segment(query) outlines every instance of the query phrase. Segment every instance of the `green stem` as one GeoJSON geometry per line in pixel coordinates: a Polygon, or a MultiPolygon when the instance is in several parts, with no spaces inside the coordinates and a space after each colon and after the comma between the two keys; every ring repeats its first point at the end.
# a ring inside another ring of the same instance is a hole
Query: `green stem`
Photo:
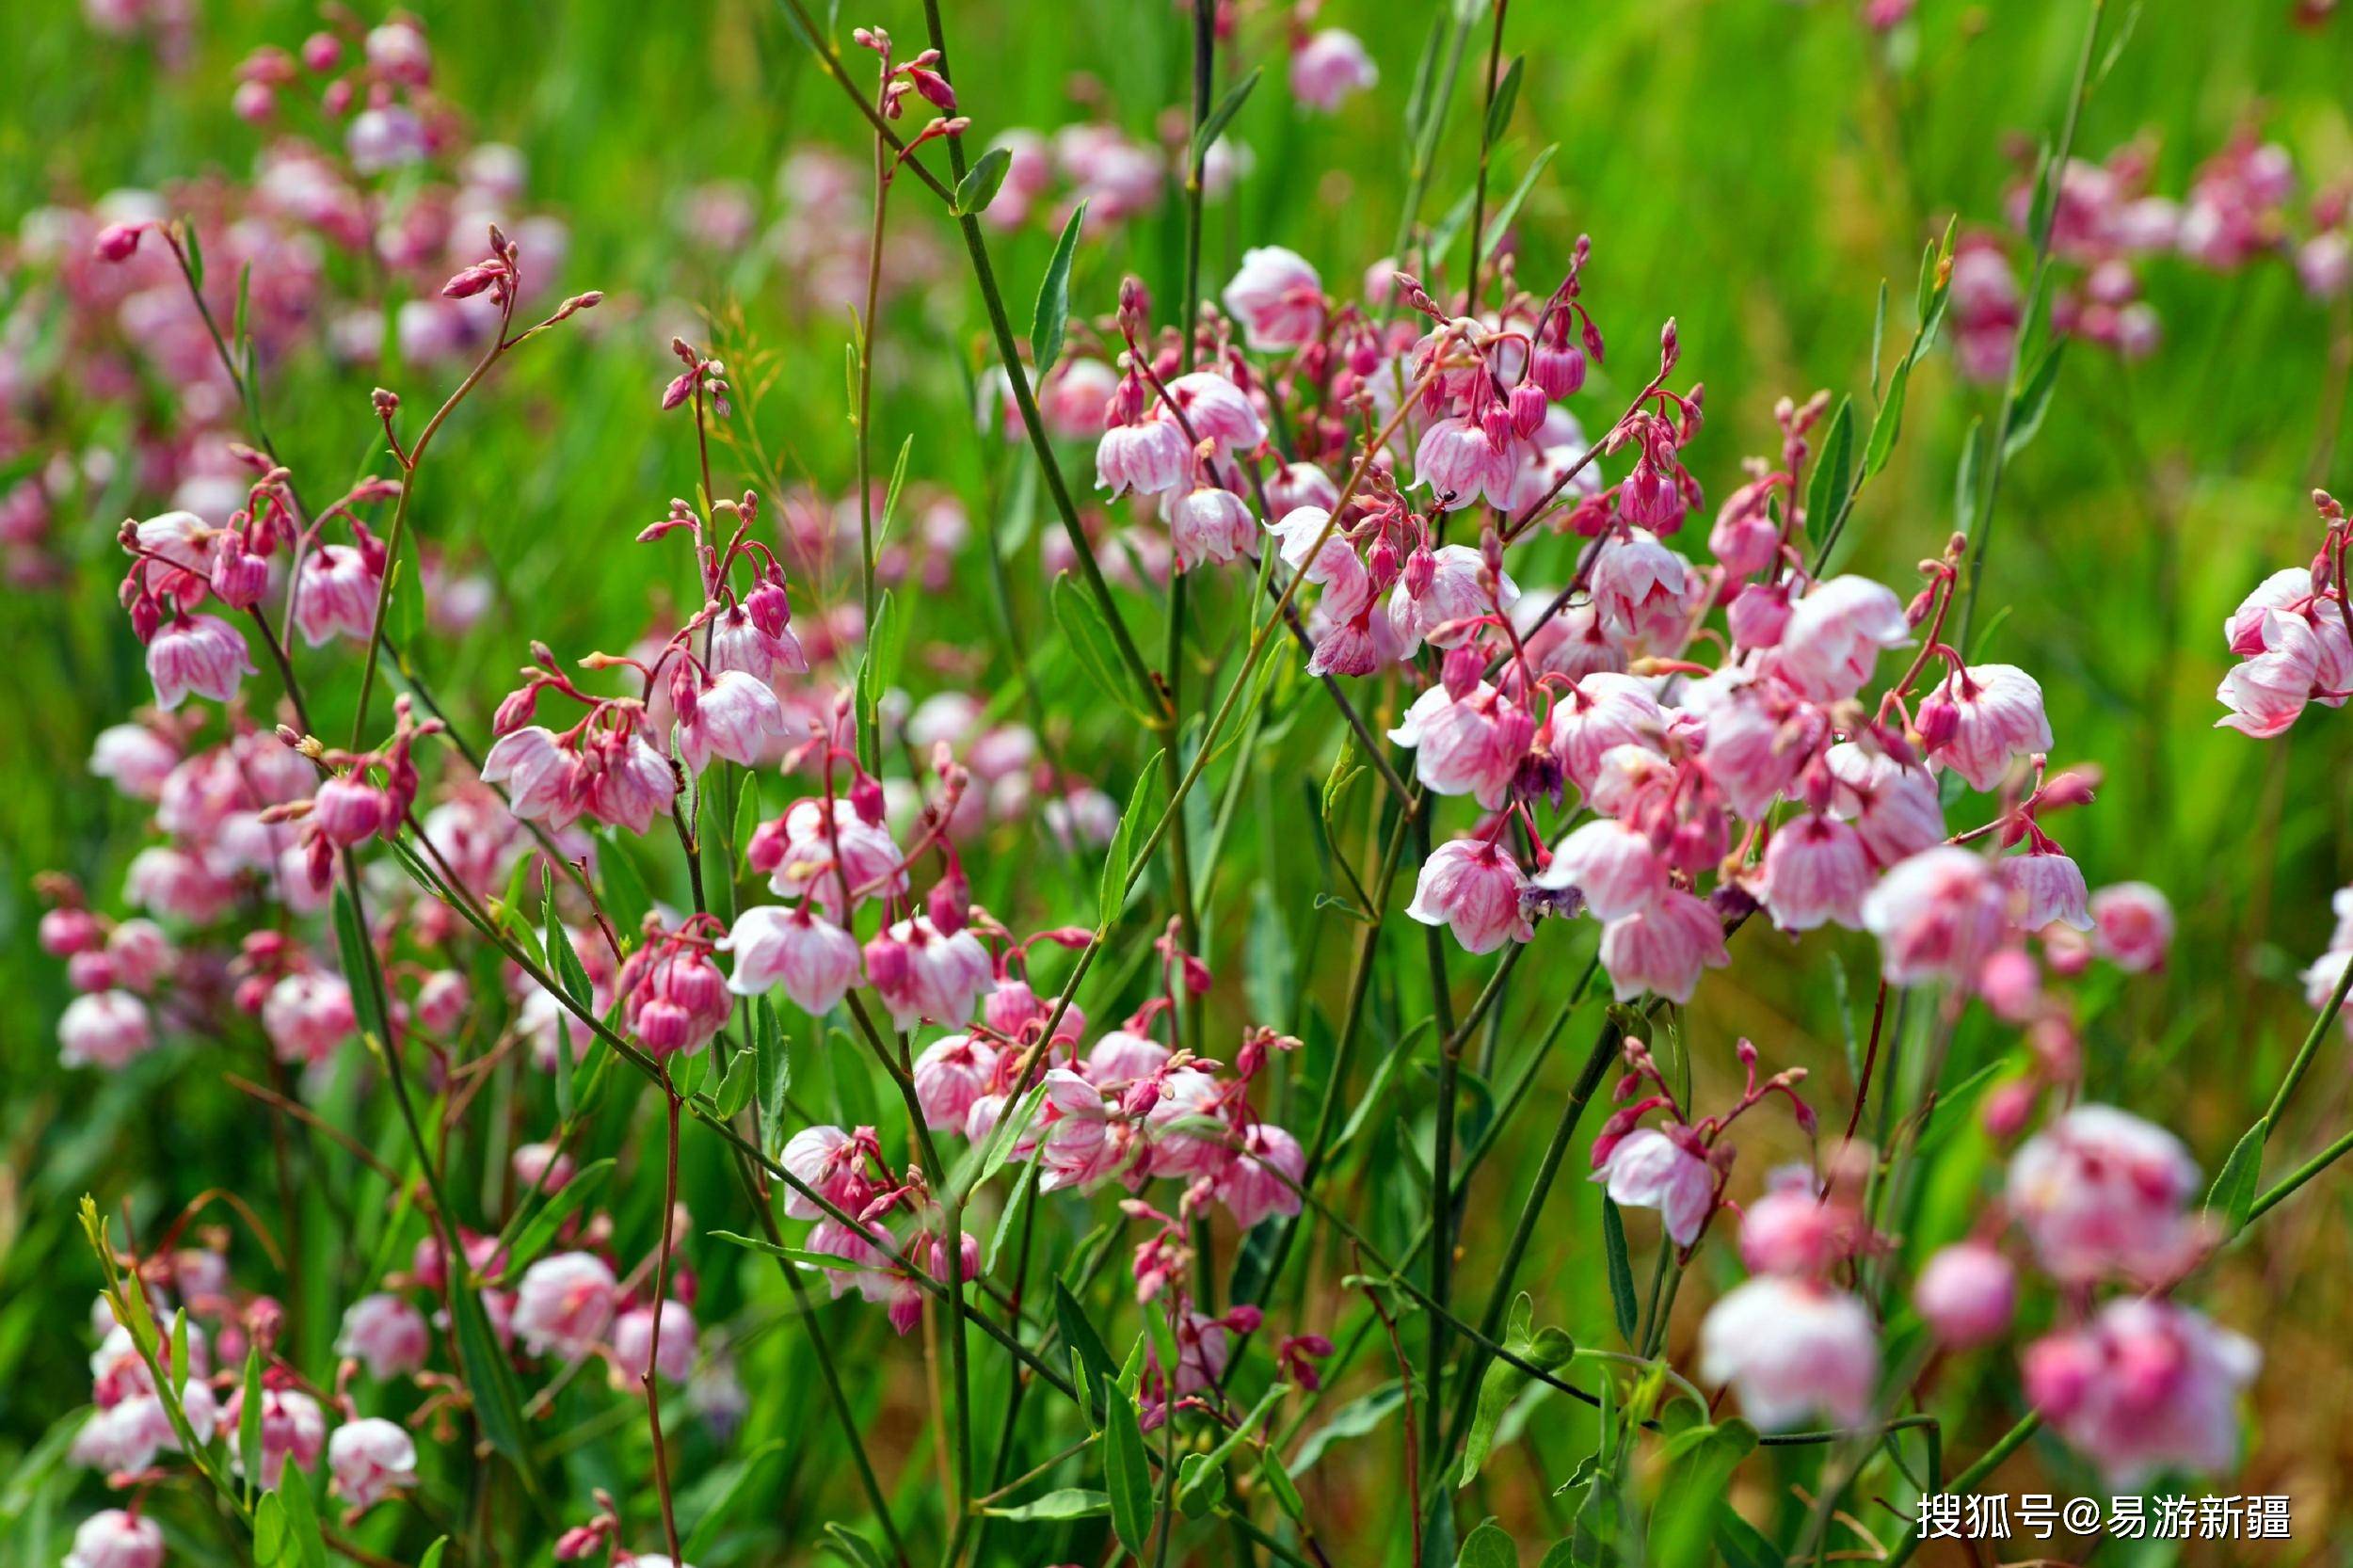
{"type": "MultiPolygon", "coordinates": [[[[2021,385],[2027,337],[2033,321],[2021,321],[2012,347],[2009,369],[1993,441],[1986,456],[1988,472],[1973,532],[1956,647],[1968,652],[1986,552],[1990,543],[2021,385]]],[[[2045,177],[2051,184],[2052,202],[2035,240],[2035,252],[2026,296],[2031,311],[2041,301],[2051,259],[2053,235],[2057,225],[2057,195],[2063,178],[2088,92],[2093,54],[2105,0],[2090,0],[2089,14],[2061,133],[2045,177]]]]}

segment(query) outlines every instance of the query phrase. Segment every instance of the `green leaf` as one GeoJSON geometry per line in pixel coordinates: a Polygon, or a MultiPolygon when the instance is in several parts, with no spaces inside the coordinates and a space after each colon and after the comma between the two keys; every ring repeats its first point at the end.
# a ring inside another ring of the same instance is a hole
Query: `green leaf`
{"type": "MultiPolygon", "coordinates": [[[[1459,1484],[1467,1487],[1475,1480],[1493,1448],[1497,1425],[1508,1407],[1531,1380],[1529,1372],[1498,1357],[1488,1365],[1479,1389],[1473,1418],[1467,1432],[1459,1475],[1459,1484]]],[[[1504,1341],[1505,1349],[1517,1358],[1548,1372],[1568,1361],[1576,1350],[1570,1336],[1556,1328],[1531,1329],[1532,1301],[1525,1291],[1513,1300],[1504,1341]]]]}
{"type": "Polygon", "coordinates": [[[1455,1561],[1457,1568],[1518,1568],[1517,1547],[1513,1538],[1493,1518],[1481,1522],[1463,1542],[1455,1561]]]}
{"type": "Polygon", "coordinates": [[[1859,480],[1866,481],[1881,471],[1889,460],[1899,432],[1913,359],[1908,355],[1898,361],[1888,384],[1886,394],[1874,418],[1866,445],[1859,480]]]}
{"type": "Polygon", "coordinates": [[[1065,571],[1057,576],[1051,593],[1052,611],[1064,639],[1090,680],[1113,704],[1140,721],[1147,716],[1139,706],[1132,683],[1126,677],[1118,648],[1099,605],[1065,571]]]}
{"type": "Polygon", "coordinates": [[[1015,1521],[1055,1522],[1103,1516],[1111,1512],[1110,1500],[1106,1493],[1083,1488],[1063,1488],[1046,1494],[1025,1504],[1010,1508],[989,1508],[982,1511],[992,1516],[1015,1521]]]}
{"type": "Polygon", "coordinates": [[[1191,159],[1196,166],[1228,126],[1257,86],[1261,73],[1259,68],[1253,68],[1248,73],[1229,88],[1197,129],[1191,144],[1191,159]]]}
{"type": "Polygon", "coordinates": [[[1263,1484],[1273,1496],[1282,1512],[1295,1523],[1304,1523],[1305,1518],[1304,1501],[1295,1484],[1278,1458],[1273,1446],[1270,1445],[1259,1450],[1259,1474],[1263,1484]]]}
{"type": "Polygon", "coordinates": [[[972,165],[954,189],[953,215],[960,216],[977,216],[989,206],[1000,188],[1008,171],[1011,160],[1010,151],[1002,147],[991,147],[972,165]]]}
{"type": "Polygon", "coordinates": [[[1872,391],[1875,398],[1880,395],[1881,378],[1881,363],[1883,346],[1888,297],[1887,281],[1882,278],[1877,293],[1873,321],[1869,360],[1872,391]]]}
{"type": "Polygon", "coordinates": [[[1098,924],[1108,930],[1125,904],[1135,855],[1140,844],[1150,836],[1144,818],[1151,815],[1161,772],[1162,752],[1157,749],[1143,766],[1107,852],[1098,885],[1098,924]]]}
{"type": "Polygon", "coordinates": [[[1365,1436],[1378,1430],[1402,1403],[1404,1395],[1401,1384],[1393,1381],[1360,1397],[1338,1409],[1325,1424],[1307,1436],[1287,1469],[1293,1480],[1308,1472],[1334,1442],[1365,1436]]]}
{"type": "Polygon", "coordinates": [[[1723,1496],[1736,1467],[1757,1447],[1758,1433],[1748,1422],[1735,1418],[1721,1424],[1689,1429],[1675,1435],[1667,1445],[1667,1475],[1651,1519],[1649,1561],[1657,1568],[1694,1568],[1707,1560],[1715,1522],[1710,1505],[1723,1496]]]}
{"type": "Polygon", "coordinates": [[[303,1568],[327,1568],[327,1550],[318,1515],[303,1470],[291,1461],[284,1465],[275,1496],[279,1498],[284,1517],[287,1555],[280,1560],[303,1568]]]}
{"type": "Polygon", "coordinates": [[[1015,1183],[1010,1196],[1002,1208],[984,1252],[984,1274],[995,1274],[1006,1240],[1016,1233],[1024,1216],[1032,1211],[1035,1193],[1034,1166],[1029,1166],[1015,1183]]]}
{"type": "Polygon", "coordinates": [[[1484,127],[1484,145],[1490,149],[1500,140],[1511,121],[1523,77],[1525,57],[1514,56],[1497,86],[1488,108],[1484,127]]]}
{"type": "Polygon", "coordinates": [[[757,1089],[758,1071],[756,1051],[743,1050],[734,1054],[713,1096],[718,1115],[724,1120],[731,1120],[751,1103],[757,1089]]]}
{"type": "Polygon", "coordinates": [[[706,1233],[712,1239],[749,1250],[762,1253],[792,1262],[831,1271],[857,1272],[872,1267],[871,1260],[862,1261],[840,1255],[819,1252],[773,1242],[762,1239],[723,1230],[715,1230],[706,1233]]]}
{"type": "Polygon", "coordinates": [[[888,1561],[878,1549],[863,1537],[836,1523],[827,1523],[824,1528],[825,1538],[822,1544],[824,1548],[856,1568],[889,1568],[888,1561]]]}
{"type": "Polygon", "coordinates": [[[571,1180],[552,1193],[516,1229],[510,1242],[502,1250],[506,1258],[505,1276],[510,1277],[537,1259],[550,1244],[565,1221],[601,1195],[602,1190],[614,1172],[616,1160],[609,1157],[599,1160],[575,1173],[571,1180]]]}
{"type": "Polygon", "coordinates": [[[1729,1502],[1720,1500],[1716,1506],[1714,1541],[1719,1555],[1726,1568],[1784,1568],[1785,1555],[1733,1508],[1729,1502]]]}
{"type": "Polygon", "coordinates": [[[1105,1434],[1105,1468],[1110,1509],[1114,1533],[1139,1562],[1144,1561],[1156,1515],[1150,1469],[1134,1403],[1127,1397],[1114,1393],[1107,1401],[1105,1434]]]}
{"type": "Polygon", "coordinates": [[[1176,1495],[1176,1507],[1185,1517],[1196,1519],[1205,1515],[1224,1500],[1225,1493],[1225,1476],[1223,1463],[1209,1453],[1189,1453],[1179,1463],[1176,1495]]]}
{"type": "Polygon", "coordinates": [[[2066,338],[2056,339],[2046,350],[2028,379],[2009,407],[2009,424],[2002,455],[2005,461],[2018,455],[2034,438],[2045,418],[2055,388],[2066,338]]]}
{"type": "Polygon", "coordinates": [[[1979,477],[1985,443],[1981,417],[1972,420],[1962,444],[1955,479],[1955,530],[1966,536],[1973,536],[1980,483],[1979,477]]]}
{"type": "Polygon", "coordinates": [[[458,1359],[487,1441],[513,1463],[528,1492],[537,1487],[532,1474],[526,1425],[510,1366],[494,1336],[477,1291],[465,1282],[453,1278],[450,1292],[458,1359]]]}
{"type": "Polygon", "coordinates": [[[759,1080],[759,1098],[764,1141],[772,1146],[763,1152],[774,1153],[783,1141],[785,1100],[792,1079],[791,1059],[781,1024],[773,1003],[764,996],[756,999],[753,1009],[754,1055],[759,1080]]]}
{"type": "Polygon", "coordinates": [[[2234,1234],[2245,1225],[2259,1188],[2262,1159],[2269,1128],[2268,1118],[2259,1118],[2235,1144],[2206,1197],[2205,1211],[2220,1216],[2226,1235],[2234,1234]]]}
{"type": "Polygon", "coordinates": [[[1817,453],[1816,465],[1807,487],[1805,528],[1810,541],[1819,550],[1844,505],[1851,484],[1853,424],[1851,399],[1842,398],[1817,453]]]}
{"type": "MultiPolygon", "coordinates": [[[[1118,1369],[1099,1334],[1067,1287],[1058,1280],[1055,1287],[1054,1313],[1064,1341],[1087,1368],[1089,1377],[1108,1391],[1112,1388],[1118,1378],[1118,1369]]],[[[1118,1402],[1115,1394],[1112,1402],[1118,1402]]]]}
{"type": "Polygon", "coordinates": [[[171,1326],[169,1376],[175,1396],[184,1396],[189,1374],[189,1367],[186,1314],[184,1308],[175,1308],[171,1326]]]}
{"type": "Polygon", "coordinates": [[[1537,154],[1517,184],[1489,220],[1481,237],[1482,252],[1491,253],[1497,250],[1524,201],[1545,169],[1559,151],[1559,143],[1548,145],[1537,154]]]}
{"type": "Polygon", "coordinates": [[[765,1478],[765,1472],[774,1468],[774,1460],[794,1447],[791,1441],[778,1437],[758,1445],[712,1479],[719,1481],[712,1501],[707,1506],[683,1544],[684,1560],[692,1563],[709,1552],[728,1516],[765,1478]]]}
{"type": "Polygon", "coordinates": [[[1602,1199],[1605,1255],[1615,1324],[1623,1340],[1631,1345],[1639,1323],[1634,1283],[1623,1221],[1615,1203],[1606,1196],[1602,1199]]]}
{"type": "Polygon", "coordinates": [[[360,1025],[389,1051],[394,1047],[380,1008],[380,977],[376,965],[375,949],[363,931],[346,888],[338,882],[333,898],[333,922],[337,937],[340,962],[360,1025]]]}
{"type": "Polygon", "coordinates": [[[263,1395],[258,1341],[249,1347],[244,1372],[236,1444],[238,1465],[248,1490],[258,1485],[262,1470],[262,1429],[263,1395]]]}
{"type": "Polygon", "coordinates": [[[1069,312],[1069,286],[1073,258],[1088,203],[1080,201],[1066,222],[1040,286],[1030,337],[1035,367],[1035,383],[1041,385],[1061,353],[1069,312]]]}
{"type": "Polygon", "coordinates": [[[450,1538],[444,1535],[438,1537],[431,1543],[419,1560],[418,1568],[440,1568],[450,1538]]]}

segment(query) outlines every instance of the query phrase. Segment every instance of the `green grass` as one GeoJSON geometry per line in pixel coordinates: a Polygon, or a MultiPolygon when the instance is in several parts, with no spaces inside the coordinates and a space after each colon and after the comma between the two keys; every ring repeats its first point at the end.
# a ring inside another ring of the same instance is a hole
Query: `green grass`
{"type": "MultiPolygon", "coordinates": [[[[2294,976],[2327,938],[2332,889],[2353,879],[2345,716],[2319,710],[2269,744],[2212,728],[2224,615],[2260,577],[2309,556],[2313,483],[2346,485],[2343,429],[2320,428],[2348,324],[2267,264],[2233,277],[2162,258],[2143,269],[2166,340],[2129,366],[2079,345],[2038,440],[2011,466],[1985,588],[1996,655],[2037,671],[2049,699],[2058,761],[2096,765],[2099,804],[2057,825],[2095,886],[2134,877],[2171,894],[2183,925],[2168,971],[2085,987],[2087,1090],[2176,1129],[2211,1175],[2266,1099],[2307,1022],[2294,976]]],[[[748,181],[775,214],[774,171],[788,149],[814,140],[863,157],[857,127],[773,7],[748,0],[552,8],[425,5],[442,88],[475,132],[529,154],[532,201],[572,230],[561,285],[609,299],[579,329],[536,345],[455,420],[416,498],[420,535],[497,582],[502,606],[463,642],[434,645],[421,669],[476,734],[535,635],[571,656],[619,648],[693,590],[677,554],[629,542],[674,496],[693,493],[694,448],[681,418],[655,411],[669,332],[709,312],[741,380],[765,382],[756,425],[787,479],[832,499],[848,492],[847,318],[762,255],[713,259],[677,236],[682,193],[713,179],[748,181]]],[[[1560,144],[1518,226],[1523,278],[1548,280],[1580,232],[1595,241],[1586,294],[1610,357],[1578,404],[1591,429],[1649,374],[1657,328],[1677,320],[1682,375],[1705,380],[1709,424],[1688,456],[1715,502],[1771,444],[1775,399],[1827,388],[1868,407],[1873,300],[1888,280],[1891,360],[1910,328],[1920,248],[1957,215],[1992,224],[2030,148],[2058,123],[2086,10],[1928,0],[1899,59],[1881,60],[1847,3],[1527,0],[1513,8],[1507,48],[1528,56],[1514,130],[1497,153],[1505,180],[1560,144]]],[[[66,982],[31,943],[36,871],[79,876],[104,902],[137,846],[141,813],[81,774],[91,734],[145,698],[137,649],[112,601],[114,528],[153,498],[89,493],[59,521],[68,582],[0,599],[14,680],[0,708],[0,1479],[86,1396],[84,1313],[98,1284],[72,1219],[73,1200],[129,1207],[142,1236],[210,1185],[275,1197],[264,1111],[218,1080],[254,1051],[176,1045],[118,1078],[55,1065],[66,982]]],[[[1016,451],[973,433],[968,376],[988,360],[985,325],[951,231],[911,184],[895,197],[895,233],[920,233],[941,258],[937,281],[899,297],[880,324],[874,449],[885,465],[911,436],[910,484],[962,496],[975,524],[947,592],[920,594],[905,684],[916,696],[956,683],[945,648],[979,654],[978,689],[1015,713],[1023,700],[1000,641],[982,529],[1002,517],[1013,614],[1064,762],[1124,799],[1149,750],[1053,637],[1040,542],[1054,530],[1016,451]]],[[[98,38],[72,7],[38,0],[10,12],[0,98],[0,232],[37,204],[248,167],[262,139],[226,112],[234,61],[255,42],[292,46],[312,24],[296,4],[201,8],[194,56],[166,72],[145,49],[98,38]]],[[[1290,1022],[1306,1039],[1277,1119],[1301,1127],[1327,1073],[1356,927],[1311,895],[1349,890],[1311,825],[1313,793],[1332,769],[1339,728],[1312,688],[1288,677],[1240,767],[1240,806],[1206,915],[1224,991],[1215,1017],[1290,1022]]],[[[2291,27],[2284,0],[2237,8],[2160,0],[2141,14],[2086,112],[2079,145],[2093,157],[2145,133],[2156,145],[2154,189],[2178,194],[2199,161],[2258,114],[2312,184],[2353,178],[2347,23],[2291,27]]],[[[1281,29],[1273,13],[1245,19],[1238,57],[1266,65],[1236,125],[1257,166],[1233,197],[1209,209],[1205,272],[1213,285],[1245,245],[1291,245],[1337,281],[1387,248],[1404,164],[1401,110],[1429,8],[1334,0],[1323,9],[1369,41],[1385,73],[1336,119],[1297,119],[1281,83],[1281,29]]],[[[2290,1493],[2313,1560],[2345,1549],[2334,1478],[2352,1470],[2341,1178],[2324,1178],[2217,1268],[2201,1298],[2264,1343],[2245,1474],[2223,1490],[2290,1493]]],[[[691,1436],[681,1528],[729,1492],[735,1465],[752,1468],[699,1567],[806,1560],[824,1521],[863,1515],[806,1343],[766,1262],[693,1237],[699,1318],[744,1336],[736,1359],[753,1396],[744,1429],[724,1444],[691,1436]]],[[[1078,114],[1069,84],[1079,72],[1132,135],[1183,100],[1181,16],[1161,2],[1049,7],[1012,0],[949,7],[957,78],[978,136],[1078,114]]],[[[1827,1121],[1852,1083],[1843,1039],[1868,1020],[1869,944],[1756,932],[1679,1023],[1706,1097],[1747,1033],[1773,1064],[1806,1064],[1827,1121]]],[[[1371,984],[1372,1045],[1415,1051],[1346,1155],[1351,1212],[1387,1249],[1406,1236],[1425,1199],[1431,1008],[1417,930],[1393,922],[1371,984]]],[[[1903,585],[1952,528],[1962,434],[1993,396],[1958,382],[1941,350],[1915,377],[1891,469],[1865,493],[1853,566],[1903,585]]],[[[301,1200],[296,1354],[318,1377],[339,1306],[411,1240],[377,1181],[326,1150],[301,1200]]],[[[896,1340],[873,1313],[828,1315],[903,1522],[935,1518],[940,1494],[920,1339],[896,1340]]],[[[1404,1560],[1394,1418],[1375,1435],[1336,1443],[1302,1486],[1337,1561],[1404,1560]]],[[[271,369],[269,421],[290,462],[324,487],[371,451],[370,382],[309,357],[271,369]]],[[[1613,1344],[1597,1195],[1564,1180],[1522,1276],[1539,1321],[1613,1344]]],[[[1589,1036],[1589,1011],[1481,1175],[1458,1274],[1473,1303],[1589,1036]]],[[[1527,1416],[1521,1453],[1465,1496],[1534,1543],[1562,1532],[1546,1496],[1593,1447],[1593,1420],[1558,1400],[1527,1416]]],[[[1084,920],[1092,867],[1070,867],[1032,830],[1004,828],[969,856],[977,897],[1017,920],[1084,920]]],[[[632,1080],[613,1092],[584,1146],[626,1155],[610,1201],[619,1235],[648,1245],[659,1222],[658,1101],[632,1080]]],[[[1074,313],[1110,312],[1133,271],[1165,308],[1179,293],[1176,204],[1080,249],[1074,313]]],[[[1549,926],[1522,964],[1467,1104],[1487,1096],[1550,1016],[1592,937],[1549,926]]],[[[1961,1232],[1995,1176],[1989,1143],[1957,1120],[1901,1240],[1907,1257],[1961,1232]]],[[[0,1492],[0,1565],[54,1563],[97,1480],[64,1470],[0,1492]]],[[[900,1140],[887,1080],[797,1023],[795,1097],[900,1140]]],[[[571,1522],[598,1485],[623,1498],[632,1544],[654,1548],[641,1425],[551,1467],[571,1522]]],[[[1964,1359],[1942,1372],[1947,1470],[2006,1429],[2018,1408],[2013,1362],[1964,1359]]],[[[2348,1078],[2332,1038],[2266,1166],[2281,1171],[2343,1129],[2348,1078]]],[[[1248,606],[1245,584],[1195,594],[1196,702],[1230,676],[1248,606]]],[[[698,1230],[750,1228],[718,1151],[689,1139],[682,1187],[698,1230]]],[[[1751,1462],[1733,1494],[1761,1522],[1812,1488],[1819,1456],[1791,1449],[1751,1462]]],[[[1105,954],[1098,1027],[1148,990],[1153,916],[1105,954]]],[[[1431,186],[1429,216],[1468,189],[1477,126],[1467,71],[1431,186]]],[[[1029,1562],[1102,1553],[1100,1527],[1023,1527],[992,1532],[990,1551],[1029,1562]]],[[[1016,323],[1026,319],[1053,236],[1041,229],[993,241],[1016,323]]],[[[1040,1256],[1059,1261],[1110,1211],[1108,1200],[1040,1207],[1040,1256]]],[[[345,1078],[323,1102],[383,1155],[405,1158],[396,1127],[345,1078]]],[[[594,1376],[556,1400],[537,1440],[601,1427],[616,1406],[594,1376]]],[[[2010,1032],[1973,1018],[1946,1073],[1957,1083],[2021,1055],[2010,1032]]],[[[2010,1491],[2089,1486],[2086,1471],[2050,1446],[2003,1474],[2010,1491]]],[[[1311,1326],[1336,1333],[1344,1249],[1314,1248],[1311,1326]]],[[[1700,1304],[1736,1278],[1728,1248],[1703,1254],[1673,1343],[1686,1346],[1700,1304]]],[[[436,1531],[415,1517],[373,1519],[355,1536],[409,1562],[436,1531]]],[[[1018,1432],[1028,1464],[1077,1432],[1036,1394],[1018,1432]]],[[[1002,1366],[974,1369],[984,1461],[993,1456],[1002,1366]]],[[[1359,861],[1375,787],[1360,778],[1335,818],[1359,861]]],[[[240,1560],[227,1534],[174,1536],[174,1560],[240,1560]]],[[[58,409],[44,427],[102,445],[110,428],[88,408],[58,409]]],[[[840,27],[879,20],[911,51],[921,13],[898,0],[840,27]]],[[[413,414],[438,399],[435,376],[385,372],[413,414]]],[[[795,609],[856,598],[855,557],[795,609]]],[[[1328,1411],[1384,1376],[1378,1335],[1328,1411]]],[[[641,862],[657,894],[683,898],[675,855],[641,862]]],[[[1566,571],[1566,546],[1535,545],[1523,584],[1566,571]]],[[[465,1496],[461,1466],[445,1464],[430,1490],[445,1512],[465,1496]]],[[[1205,1563],[1232,1548],[1209,1528],[1179,1538],[1205,1563]]],[[[1158,593],[1125,593],[1128,614],[1157,630],[1158,593]]],[[[320,716],[339,739],[349,718],[349,680],[320,716]]],[[[1742,1152],[1743,1180],[1801,1148],[1742,1152]]],[[[1486,960],[1455,965],[1459,1003],[1487,973],[1486,960]]],[[[244,1283],[262,1286],[267,1265],[240,1237],[244,1283]]],[[[721,488],[752,482],[723,450],[721,488]]],[[[459,1169],[476,1174],[488,1151],[468,1138],[459,1169]]],[[[1635,1216],[1637,1271],[1656,1232],[1635,1216]]]]}

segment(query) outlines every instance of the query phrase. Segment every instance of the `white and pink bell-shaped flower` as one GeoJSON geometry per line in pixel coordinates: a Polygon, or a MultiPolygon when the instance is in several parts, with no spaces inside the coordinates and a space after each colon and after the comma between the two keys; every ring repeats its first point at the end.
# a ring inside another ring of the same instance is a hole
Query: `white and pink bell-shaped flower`
{"type": "Polygon", "coordinates": [[[615,1314],[618,1288],[611,1270],[600,1258],[584,1252],[569,1252],[543,1258],[529,1266],[519,1284],[511,1321],[513,1330],[529,1353],[576,1359],[592,1352],[603,1338],[615,1314]]]}
{"type": "Polygon", "coordinates": [[[743,911],[729,934],[713,944],[717,951],[734,955],[728,988],[738,995],[760,995],[780,985],[793,1004],[815,1016],[830,1012],[858,979],[860,951],[854,936],[803,905],[792,908],[764,904],[743,911]]]}
{"type": "Polygon", "coordinates": [[[1529,884],[1516,861],[1492,840],[1465,838],[1436,846],[1420,870],[1407,915],[1424,924],[1448,926],[1462,948],[1474,954],[1492,952],[1508,941],[1527,941],[1534,931],[1521,906],[1521,894],[1529,884]]]}
{"type": "Polygon", "coordinates": [[[1718,1301],[1704,1320],[1700,1330],[1701,1375],[1709,1382],[1732,1384],[1747,1419],[1765,1431],[1785,1430],[1818,1416],[1841,1425],[1859,1422],[1870,1412],[1879,1374],[1880,1350],[1871,1313],[1858,1298],[1817,1282],[1766,1274],[1747,1281],[1718,1301]]]}
{"type": "Polygon", "coordinates": [[[411,1435],[397,1423],[378,1417],[362,1417],[337,1428],[328,1442],[328,1462],[333,1491],[350,1509],[363,1511],[417,1482],[417,1452],[411,1435]]]}

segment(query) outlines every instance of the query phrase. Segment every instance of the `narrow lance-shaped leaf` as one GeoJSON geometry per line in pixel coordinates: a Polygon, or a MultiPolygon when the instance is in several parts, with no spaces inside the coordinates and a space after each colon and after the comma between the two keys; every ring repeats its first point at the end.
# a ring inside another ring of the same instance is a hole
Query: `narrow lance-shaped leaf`
{"type": "Polygon", "coordinates": [[[1080,202],[1065,224],[1040,287],[1033,316],[1031,338],[1037,384],[1042,384],[1061,353],[1069,312],[1070,274],[1077,242],[1084,221],[1087,203],[1080,202]]]}

